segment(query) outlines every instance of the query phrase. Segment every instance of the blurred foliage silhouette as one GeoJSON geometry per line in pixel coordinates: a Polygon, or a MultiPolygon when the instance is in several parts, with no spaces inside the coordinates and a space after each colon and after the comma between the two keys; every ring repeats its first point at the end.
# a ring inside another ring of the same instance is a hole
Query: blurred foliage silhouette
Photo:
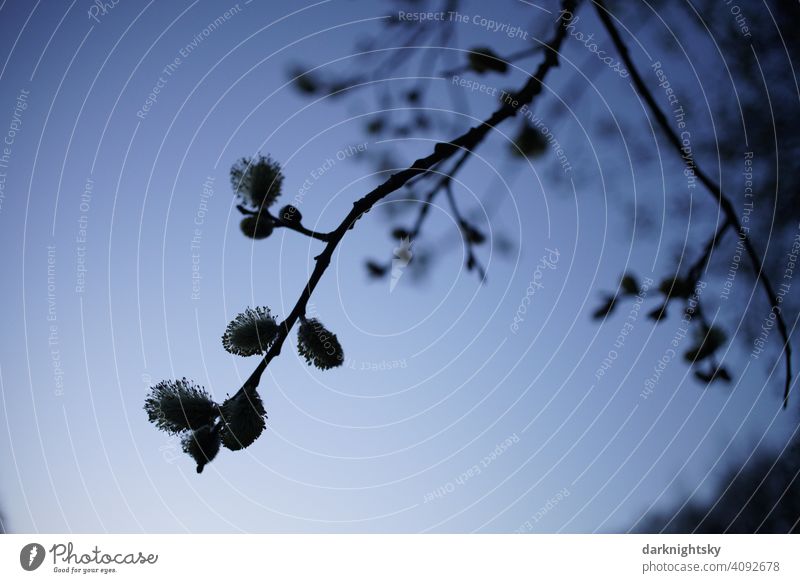
{"type": "Polygon", "coordinates": [[[709,499],[697,502],[690,502],[669,512],[655,513],[647,517],[637,531],[652,533],[800,533],[800,443],[796,440],[783,452],[758,451],[739,468],[731,468],[718,481],[718,490],[709,499]]]}

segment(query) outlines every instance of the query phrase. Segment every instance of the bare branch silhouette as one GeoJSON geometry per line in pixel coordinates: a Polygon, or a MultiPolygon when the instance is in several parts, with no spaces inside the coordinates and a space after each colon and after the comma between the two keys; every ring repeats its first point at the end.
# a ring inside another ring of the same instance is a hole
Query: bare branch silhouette
{"type": "MultiPolygon", "coordinates": [[[[299,210],[291,206],[284,207],[276,217],[266,209],[277,200],[283,179],[280,166],[268,156],[240,160],[231,170],[232,185],[245,204],[237,207],[245,216],[241,224],[243,234],[254,239],[267,238],[276,227],[287,228],[327,244],[315,259],[315,266],[293,309],[279,324],[266,307],[250,308],[230,323],[223,337],[223,346],[231,353],[243,355],[264,354],[255,369],[235,394],[219,405],[200,387],[188,380],[163,381],[154,387],[144,406],[150,420],[165,431],[185,434],[183,450],[196,460],[198,473],[215,458],[223,445],[228,449],[237,450],[248,446],[260,436],[265,426],[266,412],[257,390],[263,373],[272,360],[278,356],[289,333],[299,321],[298,349],[308,362],[322,369],[340,366],[345,359],[335,334],[328,332],[316,318],[306,319],[308,301],[330,264],[335,250],[350,229],[380,201],[418,177],[424,176],[459,152],[461,156],[446,175],[441,178],[427,196],[429,203],[443,188],[458,219],[463,238],[470,247],[467,269],[476,269],[486,277],[470,246],[483,236],[463,218],[458,210],[451,188],[452,174],[460,169],[474,150],[495,127],[516,115],[519,109],[529,104],[542,92],[543,82],[549,71],[559,65],[559,51],[567,35],[564,16],[571,13],[577,3],[573,0],[563,0],[564,11],[556,21],[556,29],[550,41],[543,46],[544,60],[512,99],[505,99],[497,110],[484,121],[451,141],[437,143],[432,154],[417,160],[410,166],[391,175],[387,180],[354,203],[352,208],[337,227],[328,233],[314,232],[302,226],[299,210]]],[[[418,233],[427,213],[428,204],[423,204],[413,232],[418,233]]],[[[496,67],[494,57],[480,54],[482,66],[496,67]]]]}
{"type": "MultiPolygon", "coordinates": [[[[550,39],[500,58],[490,47],[476,47],[462,52],[467,64],[447,70],[448,76],[469,70],[477,75],[509,73],[509,62],[543,52],[542,61],[518,91],[503,91],[499,107],[486,119],[446,142],[438,135],[433,152],[406,166],[384,152],[378,159],[378,170],[389,175],[385,181],[354,202],[351,209],[331,232],[307,229],[297,208],[289,204],[276,213],[268,209],[277,199],[283,179],[280,165],[268,156],[241,159],[230,171],[235,193],[241,198],[242,232],[253,240],[267,238],[276,228],[286,228],[323,244],[308,278],[290,312],[279,322],[266,307],[249,308],[230,323],[223,337],[223,348],[234,354],[259,357],[258,364],[234,395],[217,405],[202,388],[187,380],[164,381],[154,387],[145,407],[152,422],[165,431],[187,435],[183,448],[198,462],[198,472],[217,455],[221,445],[233,450],[249,446],[265,428],[266,411],[257,390],[265,370],[280,353],[292,329],[298,326],[298,351],[308,363],[324,370],[342,365],[345,356],[336,335],[326,329],[318,319],[307,314],[309,302],[345,235],[380,202],[404,188],[413,193],[408,202],[415,212],[404,226],[392,225],[391,235],[407,247],[401,258],[366,261],[367,273],[376,278],[389,274],[398,259],[409,265],[412,255],[410,251],[428,221],[434,201],[442,194],[458,227],[466,268],[485,282],[487,275],[476,250],[485,240],[482,219],[462,209],[454,179],[493,130],[522,111],[525,115],[513,142],[512,155],[529,158],[560,148],[551,131],[528,119],[529,106],[543,91],[544,78],[559,64],[561,47],[575,31],[577,0],[564,0],[550,39]]],[[[750,259],[759,286],[765,291],[782,337],[786,375],[782,406],[786,409],[793,378],[789,329],[781,312],[781,300],[766,273],[764,263],[738,217],[733,203],[687,151],[644,81],[603,1],[594,2],[599,17],[620,56],[613,68],[632,84],[685,166],[685,170],[703,184],[714,200],[717,214],[713,229],[687,271],[681,267],[657,284],[657,306],[647,316],[659,323],[676,304],[687,327],[693,326],[694,342],[683,355],[697,378],[708,385],[715,381],[732,381],[719,353],[728,340],[721,326],[706,313],[699,296],[714,253],[729,230],[736,232],[750,259]]],[[[439,119],[426,117],[419,105],[425,90],[419,79],[432,80],[441,54],[452,56],[456,51],[434,51],[435,57],[422,59],[417,77],[398,77],[414,84],[395,93],[377,83],[386,74],[397,75],[396,68],[414,63],[408,57],[416,49],[451,47],[417,46],[423,40],[447,44],[455,34],[451,23],[435,29],[422,22],[407,30],[406,23],[389,19],[387,25],[400,27],[395,35],[376,36],[360,57],[375,68],[364,66],[355,75],[344,74],[326,79],[317,69],[295,70],[293,80],[298,91],[335,97],[373,84],[382,109],[364,129],[370,134],[404,136],[414,129],[425,133],[439,119]],[[409,122],[391,117],[404,109],[412,115],[409,122]],[[401,45],[380,49],[387,36],[401,45]],[[406,102],[406,108],[393,107],[398,97],[406,102]],[[384,50],[397,51],[383,58],[384,50]]],[[[624,297],[642,302],[652,280],[641,287],[633,273],[624,273],[615,292],[605,294],[602,305],[592,314],[596,320],[605,320],[624,297]]],[[[596,54],[586,58],[580,74],[566,79],[568,102],[553,103],[548,112],[552,118],[563,108],[571,109],[588,94],[580,90],[582,82],[591,80],[603,69],[596,67],[596,54]]],[[[415,251],[414,265],[426,266],[428,257],[415,251]]],[[[442,6],[453,9],[458,3],[449,0],[442,6]]]]}
{"type": "MultiPolygon", "coordinates": [[[[280,323],[278,334],[267,353],[241,388],[239,392],[252,392],[257,388],[264,370],[273,359],[280,354],[282,346],[292,328],[300,317],[304,316],[309,299],[330,263],[334,251],[349,229],[380,200],[399,189],[414,177],[426,172],[435,165],[447,159],[460,150],[464,152],[460,164],[469,156],[470,151],[476,147],[494,127],[516,114],[519,107],[530,104],[541,91],[543,81],[550,70],[559,64],[558,52],[566,36],[563,14],[557,21],[556,31],[545,49],[545,58],[522,89],[517,94],[516,107],[506,101],[486,120],[449,143],[439,142],[430,156],[419,159],[403,171],[392,175],[389,179],[353,204],[353,208],[336,229],[330,232],[330,239],[321,253],[315,258],[316,264],[309,280],[290,314],[280,323]]],[[[574,10],[575,1],[566,0],[563,7],[568,11],[574,10]]],[[[443,179],[443,186],[450,181],[443,179]]]]}
{"type": "Polygon", "coordinates": [[[668,121],[640,74],[614,22],[613,16],[605,7],[604,0],[593,0],[598,15],[628,69],[635,86],[670,143],[684,162],[687,168],[692,171],[715,199],[726,218],[722,226],[732,228],[741,237],[757,277],[770,303],[771,308],[776,315],[778,326],[783,342],[782,350],[785,356],[785,379],[783,399],[783,408],[787,407],[792,378],[792,350],[787,325],[781,311],[781,307],[771,282],[765,270],[760,256],[747,233],[742,230],[742,226],[732,202],[722,191],[720,186],[714,181],[698,166],[692,153],[683,150],[680,138],[668,121]]]}

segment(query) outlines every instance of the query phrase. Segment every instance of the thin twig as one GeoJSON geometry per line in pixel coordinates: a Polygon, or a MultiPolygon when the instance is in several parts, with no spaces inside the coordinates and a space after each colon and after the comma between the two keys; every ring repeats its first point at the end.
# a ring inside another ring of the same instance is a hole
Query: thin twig
{"type": "Polygon", "coordinates": [[[467,248],[467,253],[466,266],[469,271],[476,269],[481,278],[482,283],[486,281],[486,270],[480,262],[474,250],[475,242],[471,233],[474,229],[466,220],[463,216],[458,207],[452,187],[452,183],[449,180],[445,186],[445,190],[450,207],[458,224],[462,239],[467,248]]]}
{"type": "Polygon", "coordinates": [[[686,277],[693,285],[696,284],[701,274],[706,268],[709,262],[714,249],[718,246],[724,236],[725,232],[731,225],[730,220],[726,218],[705,245],[703,253],[690,268],[686,277]]]}
{"type": "MultiPolygon", "coordinates": [[[[433,184],[424,197],[420,199],[420,204],[417,217],[411,231],[406,234],[409,241],[413,241],[417,239],[434,200],[440,191],[446,187],[451,183],[452,179],[469,157],[471,152],[465,149],[460,157],[447,173],[439,173],[439,179],[433,184]]],[[[404,185],[407,187],[426,177],[434,176],[437,168],[442,164],[440,162],[430,168],[427,173],[419,175],[409,181],[404,185]]],[[[393,261],[391,259],[382,265],[375,262],[383,274],[390,269],[393,261]]]]}
{"type": "Polygon", "coordinates": [[[279,228],[286,228],[315,239],[326,242],[330,240],[330,233],[323,233],[311,230],[303,226],[300,222],[292,221],[287,221],[273,215],[265,209],[255,210],[249,209],[242,205],[236,205],[241,214],[259,217],[258,220],[266,220],[271,221],[274,227],[279,228]]]}
{"type": "Polygon", "coordinates": [[[683,152],[681,140],[670,124],[643,80],[631,57],[626,44],[621,37],[611,15],[605,7],[603,0],[593,0],[599,17],[626,65],[636,88],[666,136],[686,165],[704,185],[720,206],[731,226],[741,237],[757,278],[761,284],[769,300],[772,310],[776,315],[778,326],[784,345],[786,378],[783,399],[783,408],[787,407],[792,378],[792,350],[787,326],[781,312],[781,307],[769,278],[766,273],[761,259],[747,234],[743,232],[734,205],[721,189],[697,164],[692,154],[683,152]]]}
{"type": "MultiPolygon", "coordinates": [[[[517,61],[534,55],[543,49],[541,45],[535,45],[534,46],[519,50],[504,57],[495,57],[500,61],[507,63],[513,63],[517,61]]],[[[447,71],[442,72],[441,77],[450,77],[459,75],[472,69],[470,64],[466,64],[447,71]]]]}
{"type": "Polygon", "coordinates": [[[419,212],[410,236],[411,239],[415,239],[419,234],[430,209],[432,202],[438,193],[450,183],[455,175],[464,164],[471,154],[470,150],[464,149],[463,153],[450,170],[450,171],[442,175],[440,178],[429,191],[420,207],[419,212]]]}

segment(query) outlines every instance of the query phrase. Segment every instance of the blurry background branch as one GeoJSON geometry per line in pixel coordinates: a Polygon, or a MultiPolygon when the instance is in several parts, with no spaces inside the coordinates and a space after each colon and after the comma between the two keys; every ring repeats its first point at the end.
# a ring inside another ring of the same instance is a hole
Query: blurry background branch
{"type": "MultiPolygon", "coordinates": [[[[725,216],[722,230],[730,226],[740,236],[744,244],[753,269],[764,291],[777,318],[777,325],[783,341],[782,349],[785,357],[785,376],[783,400],[783,407],[787,407],[792,378],[792,352],[788,328],[782,314],[782,310],[773,286],[763,266],[761,257],[755,249],[747,231],[743,230],[739,218],[732,202],[722,191],[720,186],[715,182],[698,166],[692,153],[685,151],[678,135],[669,123],[638,71],[625,43],[622,39],[613,20],[613,16],[605,7],[604,0],[593,0],[597,13],[629,71],[637,90],[644,100],[666,137],[686,166],[706,187],[708,191],[717,201],[725,216]]],[[[711,246],[719,237],[715,234],[711,246]]],[[[711,249],[707,251],[710,256],[711,249]]]]}

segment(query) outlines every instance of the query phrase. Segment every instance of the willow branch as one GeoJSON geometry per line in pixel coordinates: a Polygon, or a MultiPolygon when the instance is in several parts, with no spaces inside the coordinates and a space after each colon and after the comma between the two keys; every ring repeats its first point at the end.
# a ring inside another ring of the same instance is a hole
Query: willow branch
{"type": "Polygon", "coordinates": [[[756,276],[764,291],[776,316],[779,331],[783,341],[783,350],[785,357],[785,383],[782,407],[786,408],[792,381],[792,350],[787,325],[782,315],[780,304],[771,282],[765,271],[760,255],[755,249],[749,236],[743,231],[733,203],[722,191],[720,186],[705,173],[697,164],[692,154],[683,152],[680,138],[672,127],[639,73],[621,36],[602,0],[594,0],[596,12],[620,55],[627,67],[636,88],[669,141],[687,166],[715,199],[722,210],[731,226],[741,237],[756,276]]]}
{"type": "MultiPolygon", "coordinates": [[[[517,96],[516,107],[506,102],[487,119],[450,142],[441,142],[436,145],[432,154],[417,160],[409,167],[392,175],[383,183],[355,202],[353,207],[337,228],[329,233],[330,238],[322,252],[315,259],[315,266],[291,313],[280,323],[277,336],[253,372],[245,382],[239,392],[255,391],[268,364],[280,354],[283,345],[290,331],[301,316],[305,314],[307,303],[331,262],[334,252],[346,234],[364,214],[370,211],[374,205],[385,197],[401,188],[411,179],[430,170],[434,165],[451,157],[460,150],[472,150],[488,135],[491,130],[507,119],[515,116],[519,107],[530,104],[536,96],[542,92],[544,79],[550,70],[559,65],[559,50],[567,34],[563,12],[557,21],[555,34],[545,47],[545,58],[517,96]]],[[[563,5],[570,12],[574,9],[575,0],[564,0],[563,5]]]]}

